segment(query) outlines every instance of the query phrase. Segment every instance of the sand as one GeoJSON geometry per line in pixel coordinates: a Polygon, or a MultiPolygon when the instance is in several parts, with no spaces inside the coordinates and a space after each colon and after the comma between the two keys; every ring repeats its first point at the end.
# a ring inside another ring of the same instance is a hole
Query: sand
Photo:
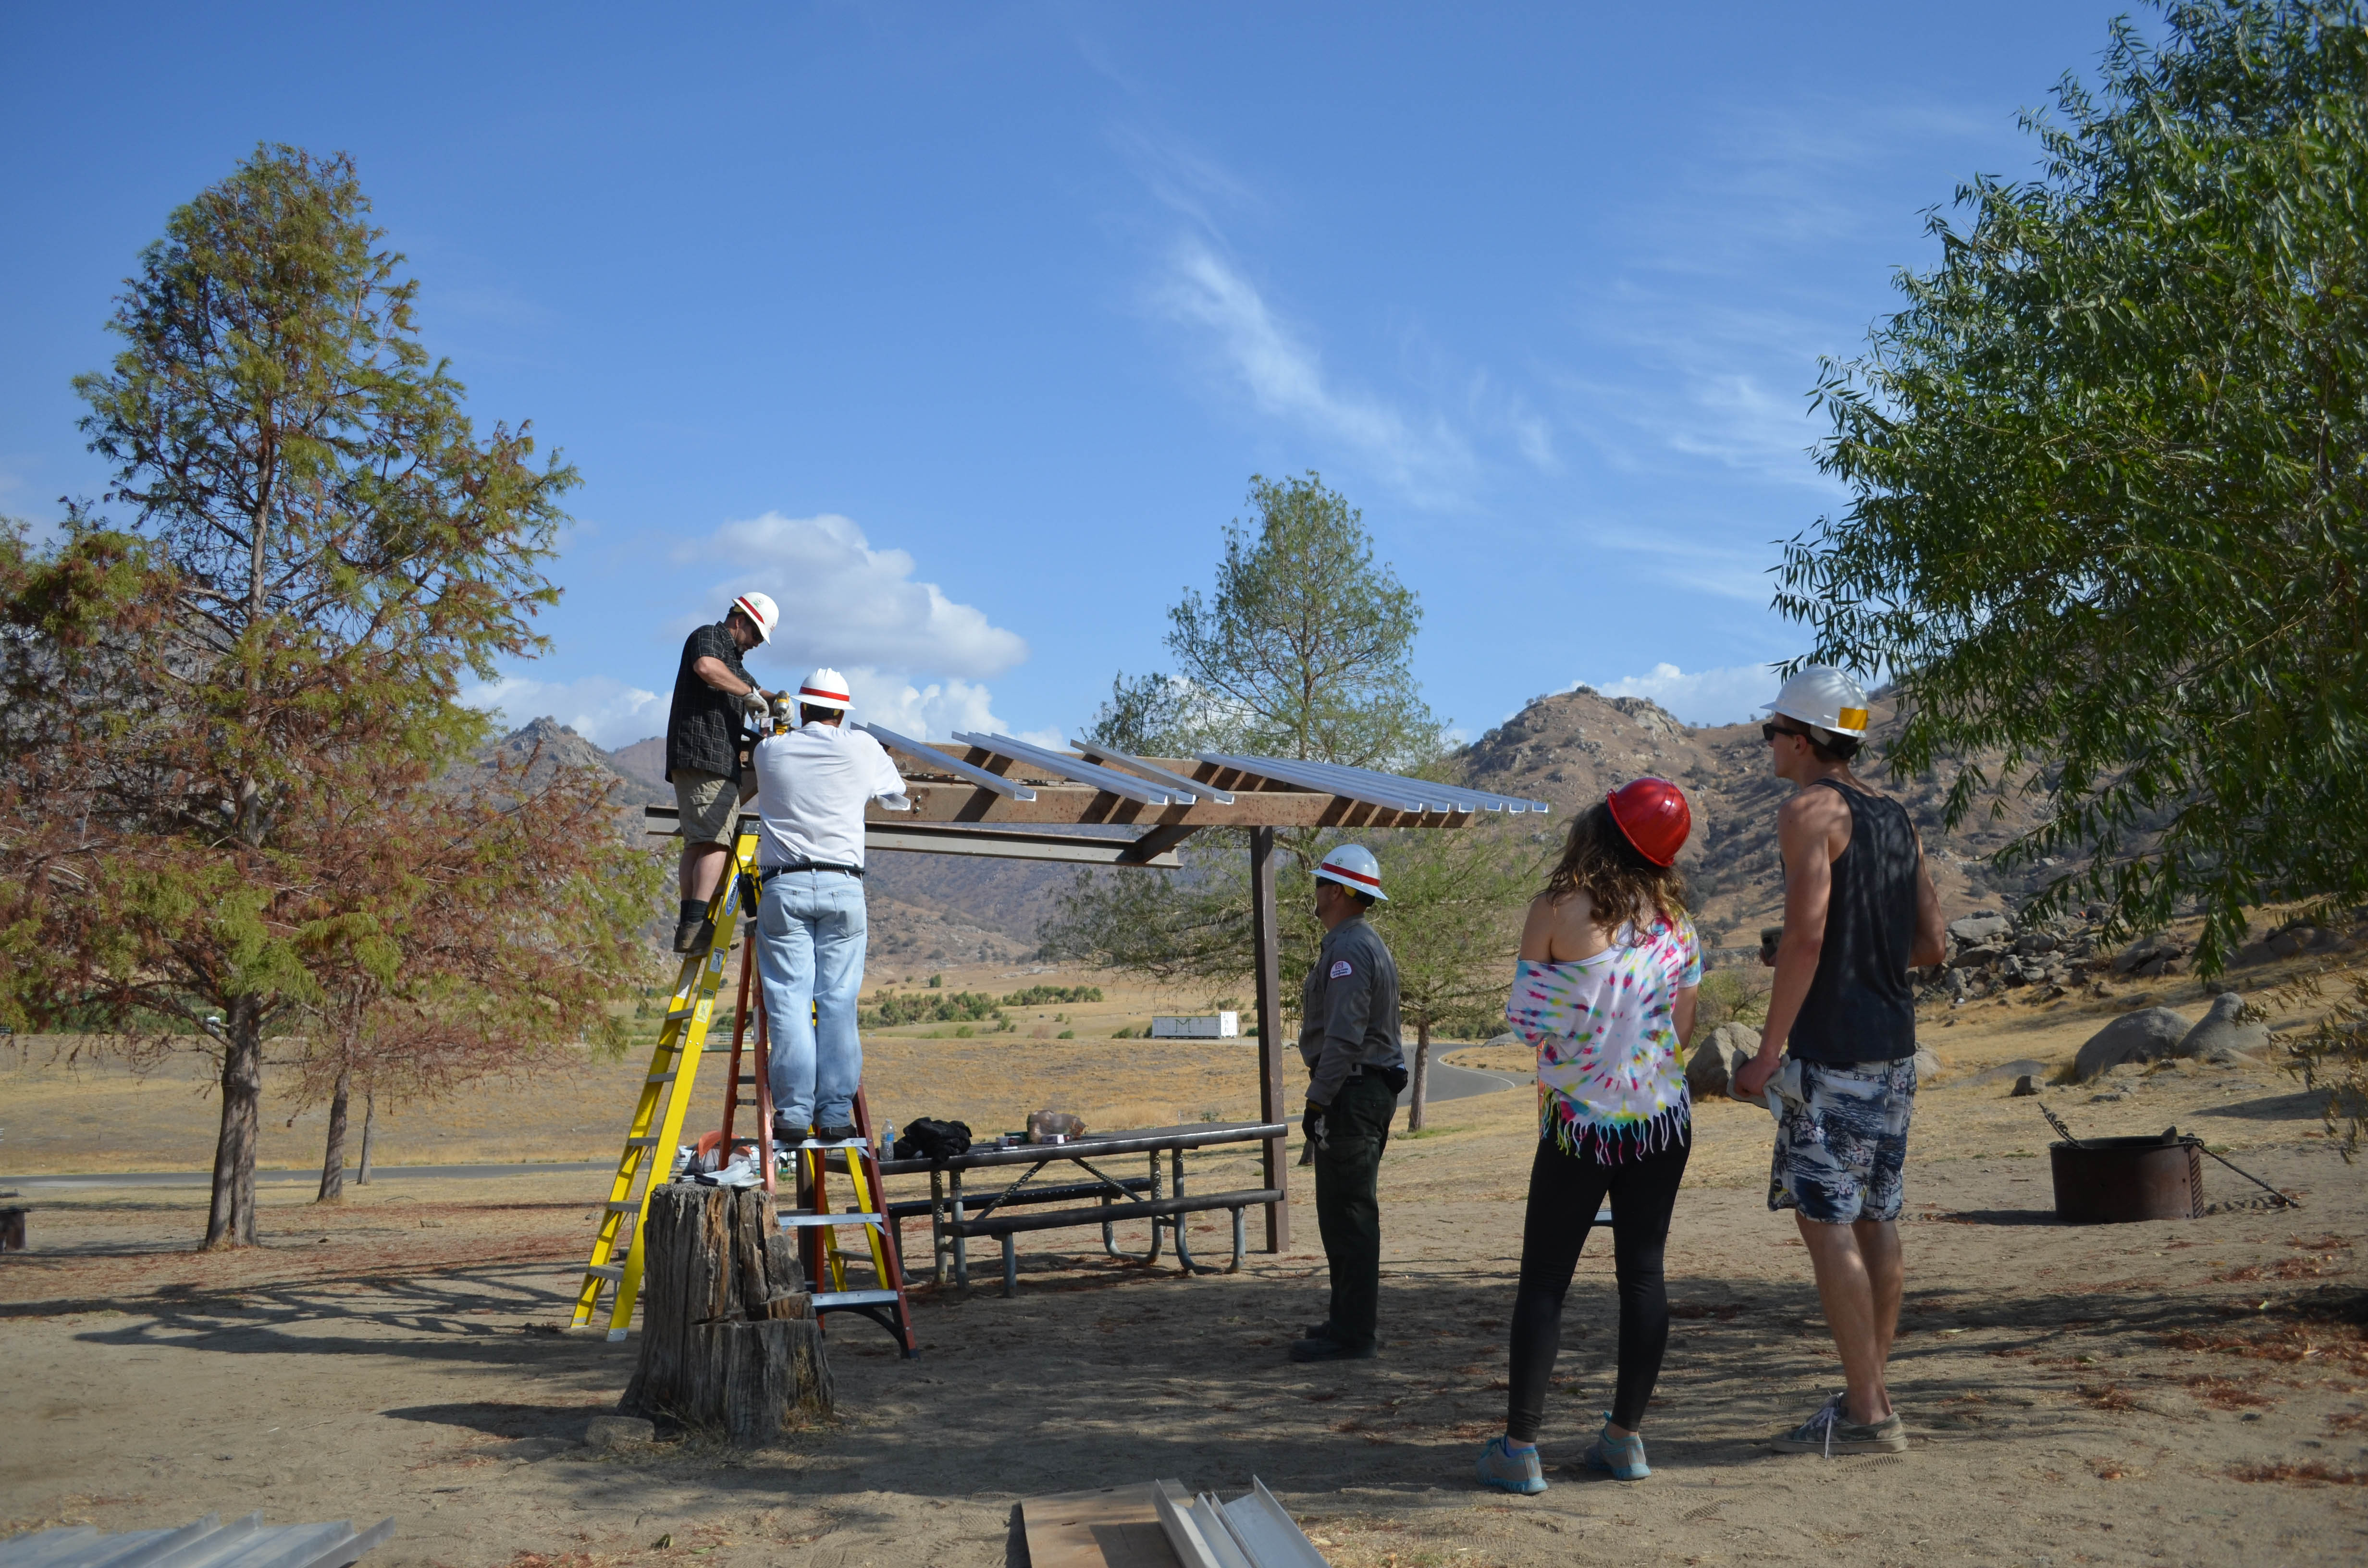
{"type": "MultiPolygon", "coordinates": [[[[1293,1367],[1283,1347],[1323,1302],[1305,1172],[1293,1182],[1297,1254],[1253,1256],[1240,1274],[1190,1278],[1102,1259],[1090,1231],[1030,1238],[1018,1297],[925,1290],[916,1302],[924,1356],[902,1361],[876,1327],[842,1319],[830,1339],[840,1413],[778,1449],[739,1454],[695,1439],[596,1455],[580,1439],[624,1387],[635,1347],[562,1332],[600,1190],[579,1173],[380,1183],[324,1210],[299,1185],[266,1188],[263,1247],[230,1256],[194,1255],[202,1190],[99,1188],[35,1195],[30,1253],[2,1257],[0,1534],[69,1520],[120,1530],[261,1509],[269,1522],[396,1517],[398,1535],[370,1564],[987,1564],[1006,1562],[1013,1504],[1030,1494],[1167,1476],[1231,1494],[1262,1476],[1338,1564],[2360,1562],[2368,1540],[2368,1354],[2359,1251],[2368,1229],[2368,1169],[2343,1165],[2298,1085],[2269,1065],[2134,1071],[2044,1098],[2084,1134],[2192,1129],[2305,1205],[2285,1213],[2209,1162],[2204,1219],[2074,1230],[2053,1222],[2044,1121],[1987,1071],[2024,1059],[2059,1062],[2130,995],[2045,1008],[1981,1005],[1927,1021],[1949,1075],[1920,1096],[1904,1226],[1909,1280],[1893,1390],[1918,1442],[1907,1455],[1829,1460],[1770,1454],[1764,1439],[1802,1419],[1839,1380],[1793,1221],[1766,1210],[1767,1115],[1726,1101],[1703,1105],[1668,1258],[1678,1327],[1645,1430],[1656,1475],[1628,1485],[1570,1470],[1608,1397],[1614,1317],[1606,1237],[1592,1242],[1573,1289],[1545,1448],[1552,1489],[1531,1500],[1478,1490],[1471,1458],[1498,1425],[1531,1112],[1524,1091],[1442,1104],[1424,1136],[1395,1140],[1384,1165],[1384,1357],[1342,1367],[1293,1367]]],[[[964,1104],[1023,1113],[1052,1083],[1080,1103],[1173,1108],[1248,1091],[1248,1048],[1209,1044],[1150,1058],[1030,1040],[1025,1053],[946,1040],[882,1051],[878,1084],[909,1113],[964,1104]]],[[[484,1145],[564,1150],[575,1103],[542,1095],[484,1145]]],[[[53,1123],[75,1099],[28,1065],[11,1083],[6,1144],[17,1145],[29,1084],[53,1123]]],[[[1196,1161],[1194,1185],[1241,1185],[1250,1167],[1230,1154],[1196,1161]]],[[[78,1151],[122,1168],[105,1112],[78,1151]]],[[[181,1088],[177,1102],[200,1145],[211,1107],[181,1088]]],[[[1223,1256],[1222,1220],[1195,1231],[1196,1252],[1223,1256]]],[[[586,1085],[582,1115],[622,1114],[586,1085]]],[[[2198,997],[2157,985],[2157,998],[2195,1013],[2198,997]]]]}

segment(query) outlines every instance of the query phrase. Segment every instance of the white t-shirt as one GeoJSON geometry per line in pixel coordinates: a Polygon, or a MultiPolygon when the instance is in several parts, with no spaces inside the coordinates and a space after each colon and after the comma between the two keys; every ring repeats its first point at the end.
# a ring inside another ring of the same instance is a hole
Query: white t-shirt
{"type": "Polygon", "coordinates": [[[876,798],[894,810],[910,810],[903,780],[881,744],[867,733],[815,722],[786,733],[765,737],[753,750],[752,762],[757,782],[756,805],[760,817],[759,867],[774,869],[798,862],[864,867],[864,815],[867,803],[876,798]]]}

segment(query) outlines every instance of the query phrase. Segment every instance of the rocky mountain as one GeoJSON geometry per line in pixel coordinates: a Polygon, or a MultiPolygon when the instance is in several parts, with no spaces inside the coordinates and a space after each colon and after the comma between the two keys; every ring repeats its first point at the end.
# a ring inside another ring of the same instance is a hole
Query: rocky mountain
{"type": "MultiPolygon", "coordinates": [[[[1631,778],[1648,774],[1668,778],[1685,789],[1693,812],[1693,834],[1678,862],[1687,878],[1698,922],[1712,945],[1757,946],[1759,929],[1781,920],[1782,887],[1775,829],[1775,812],[1793,789],[1770,774],[1766,744],[1756,723],[1689,727],[1646,699],[1605,697],[1583,686],[1569,693],[1540,698],[1463,750],[1456,758],[1473,786],[1553,802],[1559,823],[1631,778]]],[[[2041,870],[1998,871],[1986,858],[2035,820],[2030,804],[2009,798],[1999,817],[1983,811],[1951,833],[1940,822],[1950,778],[1897,778],[1871,754],[1860,777],[1904,801],[1921,832],[1944,914],[1950,918],[2021,901],[2050,873],[2041,870]]],[[[1879,721],[1868,737],[1873,755],[1896,728],[1896,716],[1879,721]]]]}
{"type": "Polygon", "coordinates": [[[649,737],[606,754],[610,765],[620,771],[666,791],[671,802],[671,789],[666,778],[665,736],[649,737]]]}

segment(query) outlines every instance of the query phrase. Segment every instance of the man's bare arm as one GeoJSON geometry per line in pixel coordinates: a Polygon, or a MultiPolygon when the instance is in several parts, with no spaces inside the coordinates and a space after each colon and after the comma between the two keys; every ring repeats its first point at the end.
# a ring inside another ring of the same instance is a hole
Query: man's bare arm
{"type": "Polygon", "coordinates": [[[1919,835],[1916,934],[1910,955],[1911,966],[1925,967],[1944,963],[1948,956],[1945,932],[1936,892],[1922,851],[1919,835]]]}
{"type": "Polygon", "coordinates": [[[1736,1086],[1748,1094],[1757,1094],[1773,1072],[1818,966],[1831,890],[1831,838],[1834,812],[1847,812],[1848,807],[1827,790],[1804,790],[1779,812],[1780,847],[1785,869],[1785,912],[1766,1024],[1758,1055],[1738,1074],[1736,1086]]]}
{"type": "Polygon", "coordinates": [[[756,692],[759,689],[753,683],[743,681],[733,674],[729,666],[712,654],[695,660],[691,672],[705,684],[729,695],[740,696],[756,692]]]}

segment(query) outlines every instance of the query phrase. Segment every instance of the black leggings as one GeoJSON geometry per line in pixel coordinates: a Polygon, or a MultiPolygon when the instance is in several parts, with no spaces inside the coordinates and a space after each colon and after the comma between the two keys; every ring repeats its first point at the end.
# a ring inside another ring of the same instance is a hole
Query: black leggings
{"type": "Polygon", "coordinates": [[[1604,1196],[1610,1194],[1619,1303],[1618,1372],[1611,1419],[1624,1429],[1638,1429],[1656,1380],[1668,1337],[1669,1313],[1664,1275],[1664,1248],[1678,1190],[1690,1153],[1690,1140],[1611,1165],[1564,1152],[1552,1139],[1542,1140],[1532,1164],[1519,1286],[1511,1326],[1508,1434],[1516,1442],[1534,1442],[1542,1422],[1546,1391],[1559,1348],[1561,1311],[1582,1248],[1604,1196]]]}

